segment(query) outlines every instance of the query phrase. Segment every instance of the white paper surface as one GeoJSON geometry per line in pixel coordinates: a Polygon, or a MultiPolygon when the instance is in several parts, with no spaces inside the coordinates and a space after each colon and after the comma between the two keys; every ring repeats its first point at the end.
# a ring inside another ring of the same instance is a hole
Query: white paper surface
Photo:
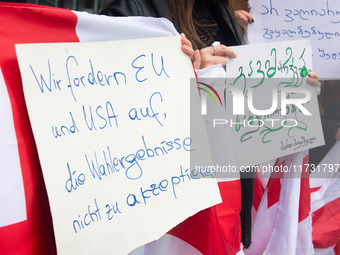
{"type": "MultiPolygon", "coordinates": [[[[216,106],[209,100],[207,117],[210,117],[212,125],[219,129],[223,127],[226,132],[231,132],[232,140],[239,168],[251,166],[300,151],[319,146],[324,144],[324,140],[320,120],[316,92],[314,87],[306,83],[307,73],[310,69],[311,63],[311,49],[309,40],[289,41],[276,43],[260,44],[232,47],[238,56],[234,59],[228,59],[227,70],[227,83],[219,87],[230,86],[239,89],[244,99],[244,114],[234,114],[233,95],[228,89],[224,89],[225,94],[220,94],[220,98],[226,98],[225,110],[217,117],[215,108],[220,106],[216,106]],[[297,89],[303,89],[311,93],[311,99],[306,103],[302,104],[312,115],[306,115],[293,104],[287,104],[288,111],[284,116],[281,106],[281,91],[286,87],[294,92],[285,94],[291,98],[304,98],[304,94],[297,93],[297,89]],[[273,111],[265,115],[257,114],[248,108],[249,98],[253,98],[253,105],[256,110],[268,110],[274,105],[273,111]],[[278,99],[276,104],[272,103],[274,98],[278,99]],[[273,88],[277,95],[273,96],[273,88]],[[249,92],[253,91],[252,97],[249,92]]],[[[233,157],[229,160],[236,161],[233,157]]]]}
{"type": "Polygon", "coordinates": [[[256,43],[280,41],[308,39],[312,40],[313,53],[313,71],[317,72],[320,79],[337,79],[340,77],[339,73],[340,63],[340,32],[339,28],[340,18],[340,5],[339,1],[333,0],[320,0],[322,1],[306,0],[250,0],[251,9],[250,13],[253,15],[255,22],[248,25],[248,39],[250,44],[256,43]]]}
{"type": "Polygon", "coordinates": [[[206,155],[199,164],[211,165],[211,158],[203,120],[198,111],[197,115],[201,122],[196,131],[200,134],[200,142],[190,138],[190,88],[190,78],[194,76],[190,60],[181,50],[180,37],[169,37],[123,41],[90,43],[40,44],[16,45],[18,59],[23,82],[25,97],[41,163],[50,202],[57,245],[58,254],[126,254],[135,248],[158,238],[183,220],[201,210],[221,202],[218,187],[215,179],[196,175],[194,179],[190,174],[190,155],[197,152],[206,155]]]}

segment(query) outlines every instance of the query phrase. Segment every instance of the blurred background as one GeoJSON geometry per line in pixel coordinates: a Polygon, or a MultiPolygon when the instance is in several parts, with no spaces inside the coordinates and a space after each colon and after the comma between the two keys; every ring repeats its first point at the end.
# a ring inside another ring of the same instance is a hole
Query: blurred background
{"type": "Polygon", "coordinates": [[[84,11],[90,13],[98,14],[103,8],[111,2],[114,0],[26,0],[27,2],[28,3],[33,4],[37,4],[56,7],[75,10],[80,11],[84,11]]]}
{"type": "MultiPolygon", "coordinates": [[[[85,11],[91,13],[97,14],[107,5],[113,1],[114,0],[25,0],[28,2],[27,3],[44,5],[56,7],[69,9],[81,11],[85,11]]],[[[232,0],[233,4],[236,10],[244,10],[249,11],[248,2],[247,0],[232,0]]]]}

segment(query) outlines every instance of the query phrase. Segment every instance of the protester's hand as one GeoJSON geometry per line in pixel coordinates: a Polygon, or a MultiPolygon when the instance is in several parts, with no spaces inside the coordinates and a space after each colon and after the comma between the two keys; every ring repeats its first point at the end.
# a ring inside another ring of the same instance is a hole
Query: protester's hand
{"type": "Polygon", "coordinates": [[[311,72],[307,75],[309,76],[307,79],[307,83],[308,83],[316,88],[318,92],[318,96],[320,94],[320,90],[321,84],[317,79],[318,79],[318,76],[316,72],[311,72]]]}
{"type": "Polygon", "coordinates": [[[219,45],[203,48],[204,49],[194,51],[191,42],[187,39],[183,33],[181,35],[181,41],[182,45],[181,47],[183,52],[188,55],[193,63],[194,68],[197,69],[205,68],[213,65],[220,64],[223,66],[225,66],[227,62],[226,56],[233,58],[237,57],[236,53],[230,48],[223,45],[219,45]]]}
{"type": "Polygon", "coordinates": [[[181,36],[181,41],[182,45],[181,47],[183,52],[189,56],[192,62],[195,69],[200,69],[201,61],[200,57],[200,53],[199,50],[194,51],[192,47],[192,45],[190,41],[186,38],[185,34],[182,33],[181,36]]]}
{"type": "Polygon", "coordinates": [[[230,57],[231,58],[236,58],[237,54],[230,48],[224,45],[214,45],[216,46],[212,46],[204,48],[200,50],[200,57],[201,63],[200,67],[203,68],[218,64],[222,64],[223,67],[227,64],[227,60],[226,56],[230,57]]]}
{"type": "Polygon", "coordinates": [[[338,131],[335,137],[336,140],[340,140],[340,127],[339,127],[338,131]]]}
{"type": "Polygon", "coordinates": [[[242,10],[237,10],[236,12],[235,10],[235,15],[237,20],[245,26],[249,23],[253,23],[254,21],[254,20],[252,16],[249,12],[242,10]]]}

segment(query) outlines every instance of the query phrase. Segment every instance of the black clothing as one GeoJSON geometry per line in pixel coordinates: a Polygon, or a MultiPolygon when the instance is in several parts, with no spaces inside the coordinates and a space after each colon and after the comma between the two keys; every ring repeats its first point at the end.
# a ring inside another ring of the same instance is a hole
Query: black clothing
{"type": "Polygon", "coordinates": [[[253,202],[254,183],[255,177],[255,170],[254,168],[253,172],[240,172],[241,190],[241,197],[242,195],[241,204],[241,210],[240,214],[241,224],[241,240],[243,244],[245,249],[249,248],[251,244],[251,232],[252,220],[251,213],[253,202]]]}
{"type": "Polygon", "coordinates": [[[164,17],[159,15],[161,13],[157,13],[156,10],[150,0],[115,0],[101,11],[100,14],[110,16],[136,16],[157,17],[164,17]]]}
{"type": "MultiPolygon", "coordinates": [[[[242,38],[232,14],[225,2],[216,0],[198,0],[195,2],[193,18],[200,22],[206,25],[216,24],[216,25],[212,34],[209,28],[208,31],[197,31],[202,38],[212,41],[218,41],[227,46],[234,46],[243,44],[242,38]],[[208,24],[205,24],[206,20],[208,24]]],[[[110,16],[137,16],[158,17],[162,17],[170,19],[172,12],[172,8],[169,0],[115,0],[101,11],[100,14],[110,16]]],[[[174,24],[179,34],[181,31],[174,20],[174,24]]],[[[211,42],[206,43],[206,45],[210,47],[211,42]]]]}
{"type": "Polygon", "coordinates": [[[233,16],[230,10],[227,5],[223,2],[222,1],[218,1],[206,0],[205,3],[211,14],[213,18],[217,24],[219,29],[222,36],[222,38],[221,43],[227,46],[233,46],[242,45],[243,43],[242,37],[239,31],[233,16]]]}

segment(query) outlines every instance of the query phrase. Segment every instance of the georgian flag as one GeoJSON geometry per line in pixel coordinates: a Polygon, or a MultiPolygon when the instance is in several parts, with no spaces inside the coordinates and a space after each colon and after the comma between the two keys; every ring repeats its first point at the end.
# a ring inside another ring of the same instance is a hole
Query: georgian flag
{"type": "MultiPolygon", "coordinates": [[[[179,35],[170,21],[162,18],[128,17],[109,17],[49,7],[25,4],[0,3],[0,124],[0,254],[9,255],[51,255],[56,254],[56,249],[51,216],[45,187],[36,147],[28,116],[23,93],[20,73],[16,57],[14,45],[20,43],[77,42],[89,42],[170,36],[179,35]]],[[[156,241],[143,246],[131,253],[138,254],[183,254],[190,255],[203,254],[207,255],[224,254],[232,255],[237,254],[243,254],[241,250],[240,220],[239,215],[241,207],[240,184],[239,178],[221,181],[219,185],[222,196],[224,202],[218,205],[202,211],[183,222],[156,241]]]]}
{"type": "Polygon", "coordinates": [[[292,168],[288,171],[280,171],[271,173],[269,179],[268,172],[264,172],[260,177],[255,180],[253,210],[256,214],[253,222],[252,231],[252,243],[249,249],[245,250],[246,255],[268,254],[275,255],[298,254],[304,255],[313,254],[312,233],[312,227],[310,211],[310,190],[307,165],[309,161],[307,152],[304,151],[274,160],[258,166],[264,170],[264,166],[272,166],[277,169],[281,169],[286,166],[288,170],[290,166],[295,166],[296,171],[292,168]]]}
{"type": "Polygon", "coordinates": [[[340,254],[340,141],[337,141],[330,151],[326,155],[312,174],[310,179],[311,193],[311,202],[313,234],[313,242],[315,250],[315,255],[327,255],[340,254]]]}

